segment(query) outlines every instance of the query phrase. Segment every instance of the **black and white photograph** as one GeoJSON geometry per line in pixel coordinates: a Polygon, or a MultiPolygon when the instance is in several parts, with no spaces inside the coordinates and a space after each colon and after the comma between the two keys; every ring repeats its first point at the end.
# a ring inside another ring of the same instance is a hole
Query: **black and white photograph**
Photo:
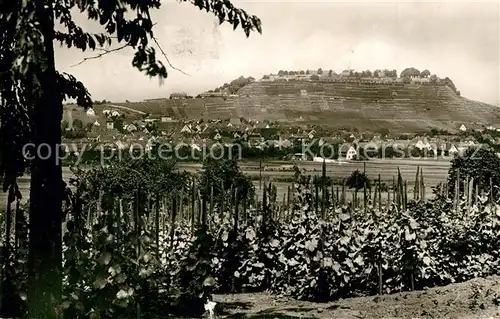
{"type": "Polygon", "coordinates": [[[412,319],[435,318],[466,319],[500,319],[500,1],[174,0],[0,0],[0,319],[266,319],[412,319]]]}

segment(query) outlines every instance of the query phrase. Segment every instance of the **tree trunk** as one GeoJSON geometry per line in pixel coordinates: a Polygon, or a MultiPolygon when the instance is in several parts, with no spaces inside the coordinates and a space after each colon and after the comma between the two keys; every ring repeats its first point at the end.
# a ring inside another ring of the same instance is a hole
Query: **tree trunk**
{"type": "Polygon", "coordinates": [[[62,169],[58,156],[61,140],[62,100],[60,95],[55,67],[53,42],[54,36],[54,21],[52,5],[50,1],[36,0],[36,16],[40,24],[40,30],[44,39],[43,67],[36,71],[41,87],[41,96],[34,109],[33,120],[34,143],[37,151],[31,170],[29,241],[28,276],[28,318],[58,319],[62,317],[61,301],[62,293],[62,246],[61,229],[63,184],[62,179],[62,169]]]}

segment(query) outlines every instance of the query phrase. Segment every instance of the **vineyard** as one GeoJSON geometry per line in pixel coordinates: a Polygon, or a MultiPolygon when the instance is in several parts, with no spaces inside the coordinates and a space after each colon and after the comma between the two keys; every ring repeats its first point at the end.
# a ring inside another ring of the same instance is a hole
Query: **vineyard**
{"type": "MultiPolygon", "coordinates": [[[[215,295],[239,293],[270,293],[308,302],[329,302],[352,297],[364,297],[420,290],[500,274],[500,212],[498,191],[491,177],[476,179],[457,170],[449,176],[454,178],[432,189],[427,188],[420,169],[416,170],[413,190],[399,173],[389,192],[382,193],[377,179],[369,190],[366,186],[346,197],[346,186],[328,186],[324,165],[322,176],[304,176],[297,168],[287,193],[279,199],[272,184],[264,184],[262,201],[258,201],[252,184],[233,161],[207,161],[200,174],[178,173],[173,162],[145,160],[119,162],[85,171],[74,168],[75,177],[67,187],[63,222],[64,310],[65,318],[141,318],[196,317],[205,313],[204,304],[215,295]],[[426,199],[426,192],[434,192],[433,200],[426,199]]],[[[12,187],[5,216],[2,284],[2,317],[21,316],[26,296],[27,228],[27,213],[12,187]]],[[[490,297],[500,303],[500,291],[490,297]]]]}
{"type": "Polygon", "coordinates": [[[154,115],[170,116],[177,119],[199,119],[201,114],[205,120],[239,118],[275,121],[298,122],[313,125],[323,125],[333,128],[355,128],[361,131],[375,131],[386,128],[394,132],[426,132],[432,127],[454,131],[463,123],[472,128],[488,123],[492,124],[499,123],[500,115],[496,107],[457,96],[448,86],[440,85],[384,84],[380,83],[312,81],[262,82],[258,81],[244,85],[238,92],[238,96],[225,98],[215,97],[175,100],[164,100],[129,103],[118,103],[114,105],[131,108],[154,115]],[[306,95],[301,95],[301,90],[305,90],[306,95]]]}

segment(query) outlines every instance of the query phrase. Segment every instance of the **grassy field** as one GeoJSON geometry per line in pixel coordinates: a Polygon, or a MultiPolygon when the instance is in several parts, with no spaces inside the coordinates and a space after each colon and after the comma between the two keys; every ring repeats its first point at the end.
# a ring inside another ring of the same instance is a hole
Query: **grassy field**
{"type": "MultiPolygon", "coordinates": [[[[450,165],[450,161],[446,160],[374,160],[366,162],[350,162],[339,164],[327,163],[327,176],[337,179],[347,178],[351,173],[357,169],[361,171],[364,169],[370,179],[378,179],[379,173],[382,181],[392,185],[392,179],[397,176],[398,168],[399,168],[403,179],[408,181],[408,188],[412,191],[417,167],[420,166],[423,170],[423,177],[428,190],[427,196],[431,196],[430,188],[437,185],[440,182],[446,179],[450,165]]],[[[293,171],[288,168],[295,163],[283,161],[273,161],[262,163],[262,183],[267,183],[272,182],[277,188],[277,195],[278,199],[282,199],[291,183],[287,181],[283,183],[283,179],[291,179],[293,176],[293,171]]],[[[252,177],[258,195],[261,196],[259,176],[259,162],[240,162],[240,169],[246,174],[252,177]]],[[[321,175],[321,170],[322,162],[295,162],[300,169],[305,170],[308,175],[321,175]]],[[[29,176],[24,176],[18,180],[21,192],[23,195],[23,200],[27,199],[29,195],[29,176]]],[[[183,163],[179,163],[179,170],[184,170],[190,172],[196,172],[202,168],[201,164],[183,163]]],[[[63,167],[63,178],[67,183],[72,174],[68,167],[63,167]]],[[[6,195],[2,193],[1,199],[4,203],[6,200],[6,195]]]]}

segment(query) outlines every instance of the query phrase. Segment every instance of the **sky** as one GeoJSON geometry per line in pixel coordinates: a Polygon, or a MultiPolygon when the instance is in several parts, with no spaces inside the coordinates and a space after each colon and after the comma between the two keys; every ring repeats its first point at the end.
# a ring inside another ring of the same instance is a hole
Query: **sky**
{"type": "MultiPolygon", "coordinates": [[[[431,1],[366,2],[360,1],[264,1],[232,0],[234,5],[261,19],[263,34],[252,33],[248,39],[240,28],[235,30],[227,23],[220,25],[212,14],[199,10],[188,2],[164,1],[161,8],[152,14],[156,23],[154,32],[172,65],[188,75],[168,67],[169,76],[161,85],[158,79],[151,79],[132,67],[133,50],[129,49],[114,52],[98,59],[90,59],[78,65],[85,57],[93,57],[100,52],[85,52],[56,46],[56,64],[59,70],[73,74],[86,85],[94,100],[137,101],[149,98],[167,97],[173,92],[184,92],[194,95],[220,86],[242,75],[260,79],[264,74],[275,73],[279,70],[333,69],[336,73],[349,68],[356,70],[395,69],[399,72],[407,67],[426,69],[440,77],[450,77],[464,97],[500,106],[500,33],[500,6],[498,1],[483,2],[431,1]]],[[[86,31],[94,32],[100,28],[81,16],[75,19],[86,31]]],[[[168,65],[161,54],[157,56],[168,65]]]]}

